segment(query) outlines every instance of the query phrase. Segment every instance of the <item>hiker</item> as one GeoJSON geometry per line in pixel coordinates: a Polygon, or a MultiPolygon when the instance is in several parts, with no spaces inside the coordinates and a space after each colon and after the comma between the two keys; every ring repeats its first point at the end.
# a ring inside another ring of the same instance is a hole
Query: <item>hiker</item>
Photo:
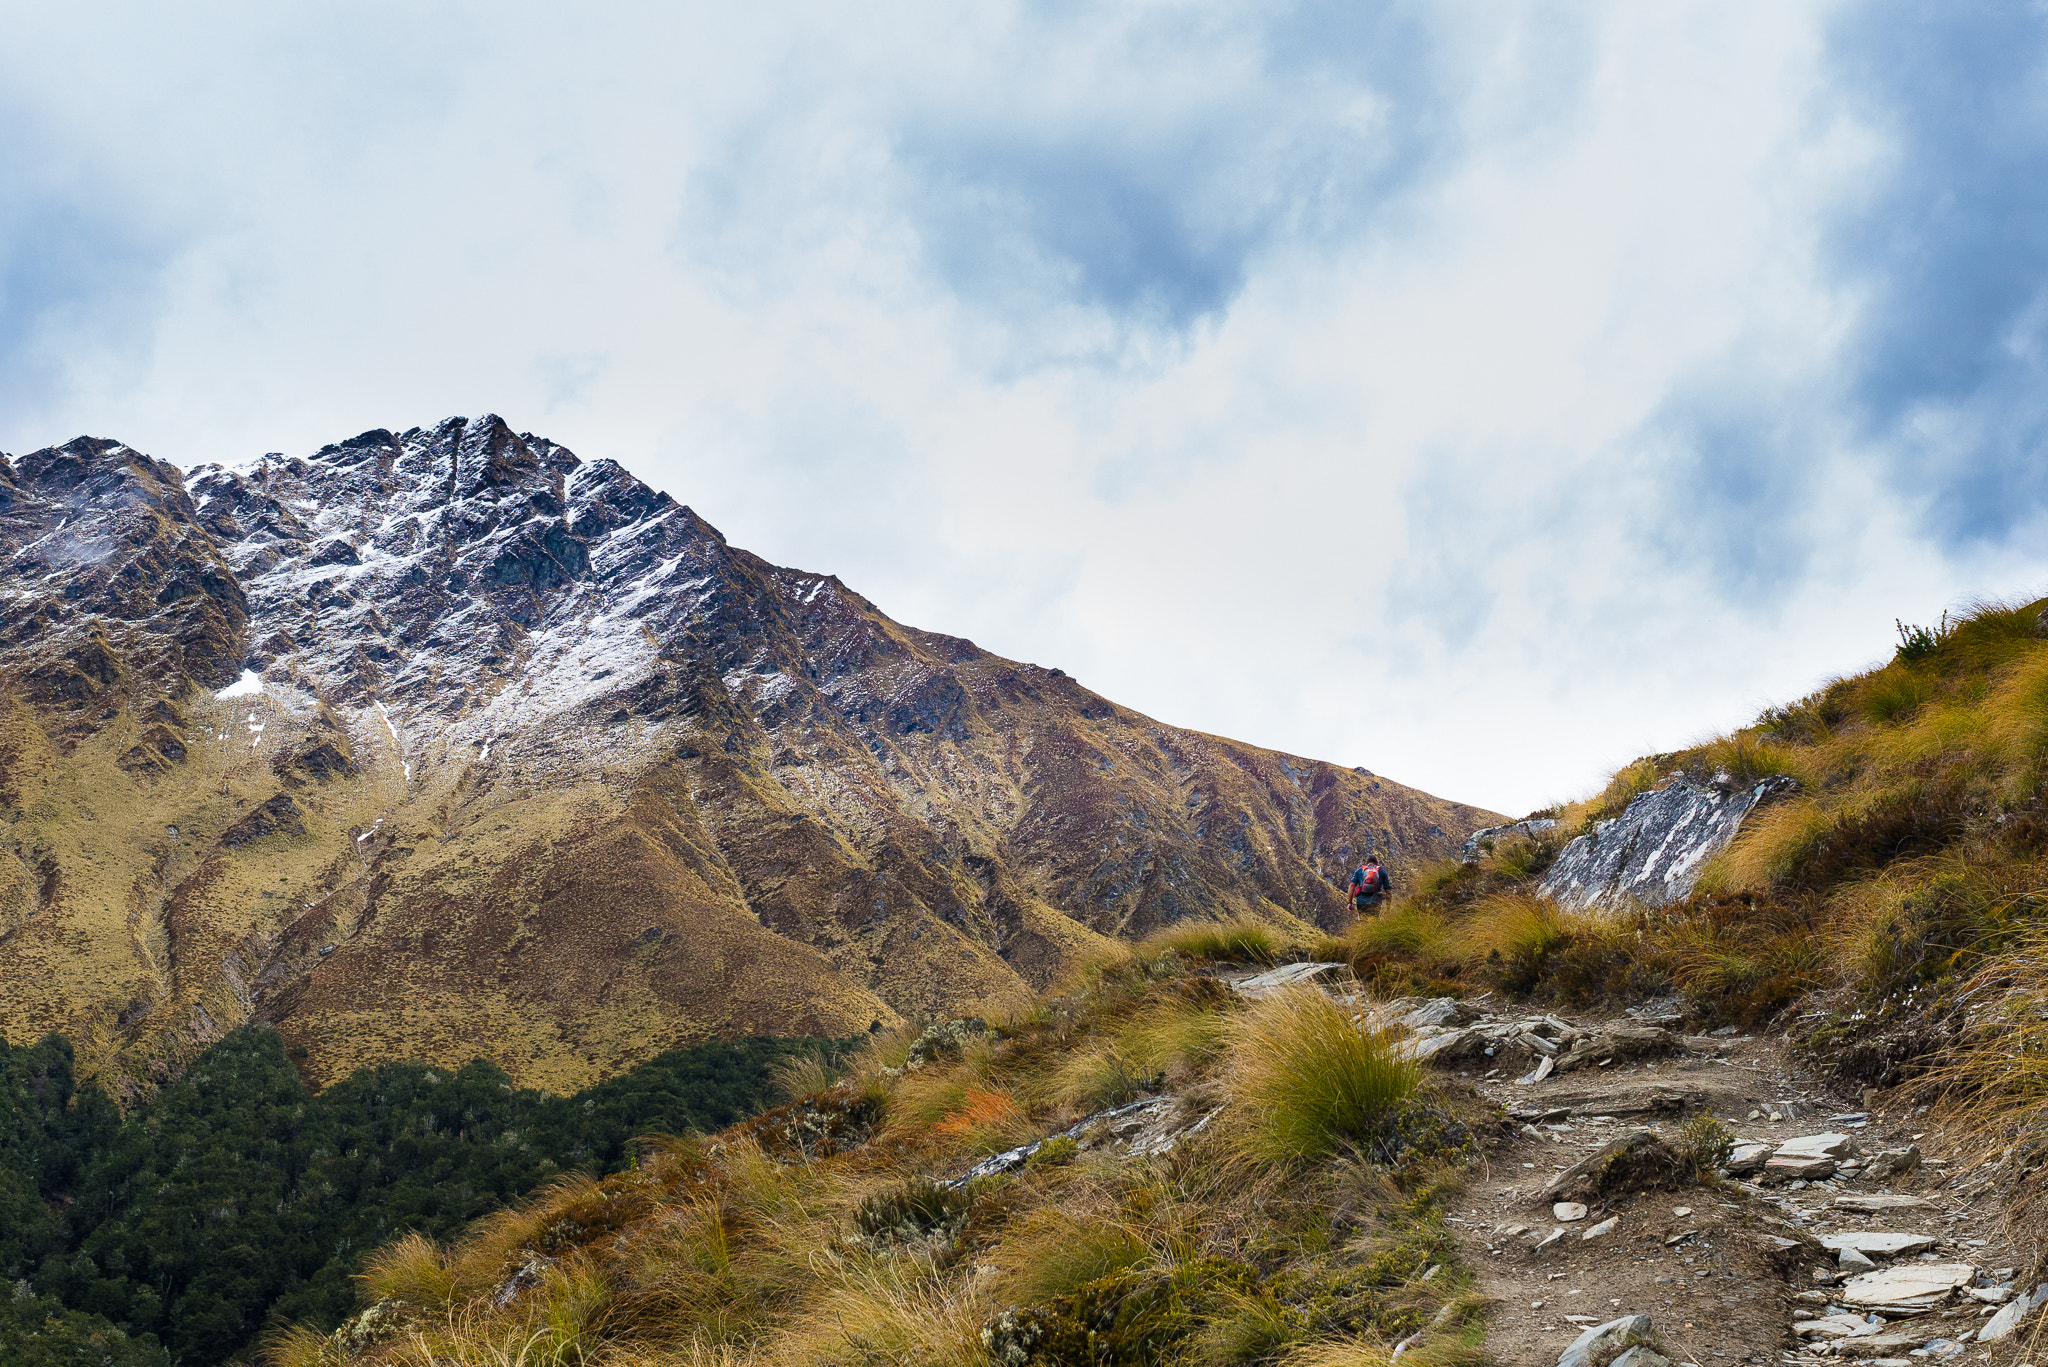
{"type": "Polygon", "coordinates": [[[1361,866],[1352,872],[1349,885],[1353,909],[1360,915],[1377,914],[1386,896],[1392,889],[1390,877],[1376,855],[1368,855],[1361,866]]]}

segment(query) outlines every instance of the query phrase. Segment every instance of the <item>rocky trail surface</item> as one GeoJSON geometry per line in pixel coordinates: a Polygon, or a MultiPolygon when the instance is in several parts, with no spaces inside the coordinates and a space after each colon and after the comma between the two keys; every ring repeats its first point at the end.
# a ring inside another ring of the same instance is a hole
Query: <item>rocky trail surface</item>
{"type": "MultiPolygon", "coordinates": [[[[2014,1283],[2030,1258],[2003,1240],[1998,1195],[1959,1162],[1925,1116],[1905,1107],[1867,1111],[1866,1098],[1799,1062],[1783,1039],[1724,1028],[1708,1036],[1686,1035],[1676,1014],[1653,1004],[1619,1020],[1529,1013],[1511,1006],[1443,1000],[1393,1002],[1380,1013],[1405,1022],[1449,1082],[1503,1108],[1517,1128],[1452,1206],[1452,1223],[1479,1293],[1494,1304],[1488,1345],[1504,1367],[1551,1367],[1587,1332],[1625,1317],[1647,1317],[1646,1350],[1676,1363],[2006,1361],[2036,1326],[2024,1316],[2033,1292],[2014,1283]],[[1699,1116],[1717,1117],[1738,1140],[1720,1173],[1706,1184],[1657,1171],[1664,1154],[1685,1154],[1699,1116]]],[[[1657,1367],[1648,1355],[1630,1367],[1657,1367]]]]}
{"type": "MultiPolygon", "coordinates": [[[[2048,1288],[2019,1284],[2031,1256],[2006,1240],[1994,1178],[1972,1170],[1922,1108],[1866,1109],[1872,1099],[1801,1062],[1782,1038],[1725,1027],[1708,1035],[1686,1034],[1676,1002],[1656,1002],[1616,1018],[1534,1012],[1487,996],[1474,1001],[1411,998],[1362,1005],[1361,1023],[1397,1031],[1446,1088],[1497,1106],[1511,1123],[1446,1210],[1463,1260],[1490,1309],[1488,1349],[1503,1367],[1658,1367],[1662,1364],[2020,1362],[2041,1324],[2048,1288]],[[1701,1117],[1715,1117],[1736,1142],[1704,1182],[1681,1166],[1701,1132],[1701,1117]]],[[[1131,1124],[1149,1102],[1087,1119],[1071,1131],[1147,1153],[1173,1141],[1171,1130],[1131,1124]]],[[[1249,997],[1308,980],[1355,1004],[1338,964],[1228,974],[1232,987],[1249,997]]]]}

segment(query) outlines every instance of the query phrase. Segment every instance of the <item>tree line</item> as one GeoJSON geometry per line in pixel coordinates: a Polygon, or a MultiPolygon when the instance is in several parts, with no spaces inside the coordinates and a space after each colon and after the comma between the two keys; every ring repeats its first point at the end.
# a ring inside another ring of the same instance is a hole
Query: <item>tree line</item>
{"type": "Polygon", "coordinates": [[[849,1041],[763,1038],[711,1043],[668,1052],[571,1097],[515,1087],[502,1069],[480,1059],[453,1071],[404,1062],[364,1068],[321,1093],[310,1093],[273,1029],[248,1026],[215,1043],[177,1081],[125,1116],[99,1087],[76,1085],[71,1045],[56,1034],[25,1048],[0,1043],[0,1293],[0,1359],[15,1367],[205,1367],[246,1357],[266,1325],[284,1321],[332,1327],[354,1309],[352,1276],[370,1251],[412,1229],[441,1238],[571,1170],[610,1173],[629,1165],[636,1135],[718,1130],[774,1104],[772,1072],[804,1053],[837,1059],[849,1041]]]}

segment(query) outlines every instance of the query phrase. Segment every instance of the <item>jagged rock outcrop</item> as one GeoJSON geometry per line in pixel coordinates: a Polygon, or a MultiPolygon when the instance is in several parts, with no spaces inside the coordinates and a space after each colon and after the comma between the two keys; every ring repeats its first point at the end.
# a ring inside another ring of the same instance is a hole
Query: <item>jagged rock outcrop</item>
{"type": "Polygon", "coordinates": [[[1663,906],[1685,899],[1697,883],[1705,861],[1731,843],[1744,819],[1756,806],[1795,787],[1791,779],[1773,776],[1746,788],[1724,784],[1702,785],[1682,780],[1634,798],[1620,816],[1601,822],[1566,845],[1546,873],[1539,889],[1542,895],[1571,907],[1642,905],[1663,906]]]}
{"type": "Polygon", "coordinates": [[[1494,815],[1352,771],[1166,726],[1101,698],[1065,675],[894,622],[834,577],[768,565],[611,461],[590,462],[490,417],[395,433],[379,429],[308,455],[181,473],[118,444],[84,439],[0,465],[0,687],[0,969],[11,982],[0,1024],[16,1040],[56,1027],[79,1039],[88,1067],[146,1081],[240,1019],[275,1021],[317,1080],[395,1054],[453,1062],[483,1052],[524,1081],[575,1086],[680,1042],[720,1033],[847,1033],[901,1018],[1001,1010],[1102,937],[1136,935],[1181,918],[1249,914],[1341,923],[1341,876],[1368,849],[1411,860],[1441,854],[1494,815]]]}
{"type": "Polygon", "coordinates": [[[1560,824],[1554,817],[1531,817],[1515,822],[1482,828],[1473,832],[1464,842],[1460,850],[1460,858],[1467,863],[1476,861],[1484,853],[1491,850],[1497,842],[1514,837],[1537,838],[1553,830],[1560,824]]]}

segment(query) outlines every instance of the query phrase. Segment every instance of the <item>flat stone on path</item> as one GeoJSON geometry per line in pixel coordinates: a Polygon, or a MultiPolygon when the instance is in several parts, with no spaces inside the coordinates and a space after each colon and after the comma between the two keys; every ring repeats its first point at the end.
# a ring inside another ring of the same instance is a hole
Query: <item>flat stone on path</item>
{"type": "Polygon", "coordinates": [[[1875,1270],[1877,1263],[1870,1257],[1852,1246],[1838,1249],[1837,1265],[1842,1271],[1853,1274],[1875,1270]]]}
{"type": "Polygon", "coordinates": [[[1895,1210],[1933,1208],[1934,1203],[1920,1197],[1903,1195],[1847,1195],[1835,1197],[1832,1204],[1835,1208],[1856,1213],[1873,1214],[1895,1210]]]}
{"type": "Polygon", "coordinates": [[[1892,1305],[1915,1309],[1932,1308],[1946,1300],[1953,1291],[1973,1282],[1977,1270],[1969,1264],[1932,1262],[1901,1265],[1851,1278],[1838,1289],[1838,1298],[1842,1303],[1879,1308],[1892,1305]]]}
{"type": "Polygon", "coordinates": [[[1827,1156],[1785,1155],[1781,1152],[1771,1157],[1764,1166],[1761,1179],[1764,1184],[1771,1185],[1797,1180],[1821,1180],[1833,1175],[1837,1167],[1836,1159],[1827,1156]]]}
{"type": "Polygon", "coordinates": [[[1587,1205],[1575,1202],[1558,1202],[1553,1205],[1552,1212],[1555,1219],[1561,1223],[1569,1223],[1584,1219],[1588,1213],[1587,1205]]]}
{"type": "Polygon", "coordinates": [[[1801,1337],[1834,1339],[1864,1336],[1876,1333],[1880,1326],[1870,1324],[1859,1315],[1840,1314],[1794,1323],[1791,1327],[1794,1334],[1801,1337]]]}
{"type": "Polygon", "coordinates": [[[1781,1157],[1817,1157],[1840,1158],[1847,1156],[1854,1148],[1853,1137],[1844,1133],[1826,1133],[1793,1138],[1778,1144],[1775,1155],[1781,1157]]]}
{"type": "Polygon", "coordinates": [[[2002,1308],[1979,1330],[1976,1336],[1978,1342],[1988,1342],[2008,1338],[2015,1330],[2032,1305],[2028,1297],[2013,1301],[2002,1308]]]}
{"type": "Polygon", "coordinates": [[[1934,1235],[1870,1231],[1822,1236],[1821,1245],[1832,1250],[1852,1249],[1866,1256],[1895,1257],[1934,1249],[1938,1241],[1934,1235]]]}
{"type": "Polygon", "coordinates": [[[1612,1216],[1607,1219],[1584,1230],[1580,1236],[1583,1241],[1589,1241],[1612,1231],[1618,1226],[1619,1216],[1612,1216]]]}

